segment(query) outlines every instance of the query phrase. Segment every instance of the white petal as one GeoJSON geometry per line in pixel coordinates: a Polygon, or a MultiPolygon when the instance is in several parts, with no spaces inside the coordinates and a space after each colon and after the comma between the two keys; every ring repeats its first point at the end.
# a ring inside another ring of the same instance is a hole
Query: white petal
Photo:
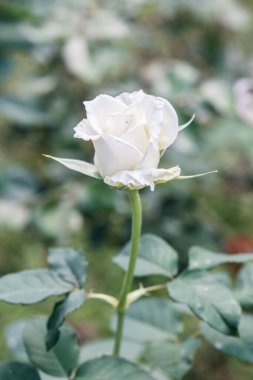
{"type": "Polygon", "coordinates": [[[80,138],[86,141],[96,139],[100,136],[100,134],[96,129],[91,126],[87,119],[84,119],[80,121],[74,129],[75,132],[74,137],[79,138],[80,138]]]}
{"type": "Polygon", "coordinates": [[[143,90],[140,90],[129,93],[130,92],[125,92],[121,94],[116,97],[118,99],[127,105],[130,105],[141,99],[145,93],[144,94],[143,90]]]}
{"type": "Polygon", "coordinates": [[[95,163],[102,177],[110,176],[120,171],[125,170],[133,170],[141,158],[141,152],[132,145],[123,141],[122,140],[110,135],[103,135],[98,139],[93,142],[95,149],[95,163]]]}
{"type": "Polygon", "coordinates": [[[141,109],[143,109],[145,113],[146,123],[148,130],[149,137],[153,142],[157,142],[161,133],[162,129],[163,113],[163,102],[158,98],[144,93],[142,98],[138,105],[141,109]]]}
{"type": "Polygon", "coordinates": [[[162,98],[157,98],[160,99],[163,103],[163,117],[162,128],[161,133],[159,139],[159,146],[160,150],[163,150],[170,146],[176,139],[179,131],[178,120],[177,114],[173,106],[166,100],[162,98]]]}
{"type": "Polygon", "coordinates": [[[157,168],[158,165],[160,160],[160,153],[159,148],[157,143],[150,142],[148,146],[144,155],[138,164],[135,169],[144,169],[157,168]]]}
{"type": "MultiPolygon", "coordinates": [[[[104,130],[109,134],[113,135],[117,137],[122,137],[126,133],[131,130],[136,128],[137,125],[141,125],[140,117],[140,113],[132,112],[132,111],[129,107],[129,109],[122,113],[115,113],[111,115],[106,119],[105,124],[105,128],[104,130]]],[[[145,118],[142,124],[145,125],[145,118]]]]}
{"type": "Polygon", "coordinates": [[[120,139],[130,144],[135,146],[140,152],[144,154],[149,144],[149,139],[145,129],[144,125],[138,125],[133,128],[129,130],[120,137],[120,139]]]}
{"type": "Polygon", "coordinates": [[[162,126],[163,108],[165,100],[151,95],[147,94],[141,90],[130,93],[124,93],[116,97],[121,100],[128,105],[133,114],[141,115],[142,121],[147,129],[147,133],[152,140],[155,141],[157,140],[160,134],[162,126]]]}
{"type": "Polygon", "coordinates": [[[101,178],[98,172],[96,167],[90,163],[84,161],[72,159],[59,158],[48,155],[44,155],[44,156],[52,159],[60,163],[66,167],[70,169],[81,173],[95,178],[101,178]]]}
{"type": "Polygon", "coordinates": [[[116,174],[112,176],[108,176],[104,178],[104,182],[111,186],[118,187],[127,187],[130,189],[140,189],[149,185],[152,191],[156,183],[164,183],[168,181],[172,180],[180,176],[181,169],[178,166],[167,169],[148,169],[128,171],[123,171],[116,174]]]}
{"type": "Polygon", "coordinates": [[[106,131],[106,121],[112,114],[116,113],[120,113],[124,112],[128,107],[120,100],[108,95],[103,94],[98,96],[93,100],[89,101],[85,101],[84,103],[86,110],[88,120],[92,126],[94,128],[101,133],[106,131]]]}

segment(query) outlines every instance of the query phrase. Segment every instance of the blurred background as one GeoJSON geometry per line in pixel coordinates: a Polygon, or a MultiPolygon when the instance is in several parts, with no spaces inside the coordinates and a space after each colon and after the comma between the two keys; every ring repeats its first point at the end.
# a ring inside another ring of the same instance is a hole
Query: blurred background
{"type": "MultiPolygon", "coordinates": [[[[188,181],[178,181],[157,187],[154,193],[147,190],[142,191],[144,207],[144,231],[156,233],[163,237],[179,251],[183,267],[189,246],[197,245],[231,254],[253,252],[253,51],[252,47],[253,27],[253,4],[251,0],[130,0],[126,2],[110,0],[0,0],[0,224],[0,274],[46,265],[47,248],[53,246],[71,246],[84,249],[90,262],[90,285],[95,292],[106,291],[117,296],[122,272],[111,264],[111,258],[128,239],[130,223],[128,201],[124,192],[112,190],[98,181],[73,172],[43,157],[42,153],[92,161],[93,149],[91,145],[73,137],[73,127],[85,116],[83,102],[103,93],[115,95],[121,92],[142,89],[148,93],[169,99],[178,112],[181,125],[195,113],[196,117],[193,123],[181,133],[177,141],[164,155],[162,166],[180,165],[183,174],[187,175],[218,169],[219,173],[188,181]]],[[[194,369],[186,379],[243,380],[253,379],[252,366],[222,356],[206,346],[197,359],[194,369]]],[[[108,334],[109,307],[90,300],[85,307],[71,318],[78,330],[82,340],[108,334]]],[[[49,313],[53,303],[49,301],[38,306],[26,308],[1,305],[0,323],[1,327],[0,344],[1,359],[9,357],[4,341],[4,326],[12,320],[35,313],[49,313]]]]}

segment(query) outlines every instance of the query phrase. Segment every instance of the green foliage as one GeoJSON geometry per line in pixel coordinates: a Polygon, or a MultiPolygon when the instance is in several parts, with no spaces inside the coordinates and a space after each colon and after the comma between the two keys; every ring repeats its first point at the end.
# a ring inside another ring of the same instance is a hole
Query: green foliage
{"type": "MultiPolygon", "coordinates": [[[[135,271],[135,276],[139,277],[153,275],[160,275],[165,276],[169,278],[173,277],[177,273],[178,267],[178,256],[176,251],[164,240],[154,235],[150,234],[146,234],[141,237],[139,248],[137,261],[135,271]]],[[[130,248],[129,242],[122,250],[119,255],[114,258],[114,262],[118,265],[124,270],[128,267],[130,248]]]]}
{"type": "Polygon", "coordinates": [[[241,264],[253,260],[253,254],[247,253],[241,254],[239,253],[234,255],[222,254],[215,253],[200,247],[192,247],[189,252],[189,270],[208,269],[215,267],[222,264],[229,263],[234,263],[241,264]]]}
{"type": "Polygon", "coordinates": [[[62,295],[70,292],[73,287],[70,283],[64,281],[54,272],[44,269],[38,269],[34,270],[30,270],[4,276],[0,280],[0,300],[11,303],[18,304],[30,304],[42,301],[49,297],[53,296],[62,295]]]}
{"type": "Polygon", "coordinates": [[[184,375],[188,372],[192,365],[192,363],[195,352],[199,346],[200,343],[198,339],[193,338],[189,338],[182,342],[158,341],[152,342],[154,343],[149,343],[144,354],[144,355],[150,366],[154,368],[158,368],[165,374],[166,378],[178,380],[182,379],[184,375]]]}
{"type": "Polygon", "coordinates": [[[44,341],[47,331],[46,323],[47,323],[46,318],[39,317],[29,321],[25,327],[23,335],[25,347],[30,361],[32,363],[42,371],[52,376],[59,377],[65,377],[70,375],[77,366],[79,354],[79,349],[76,335],[71,327],[66,325],[62,326],[60,330],[61,333],[57,344],[48,352],[44,341]]]}
{"type": "Polygon", "coordinates": [[[124,337],[135,341],[144,342],[149,342],[155,340],[166,339],[174,341],[176,340],[176,336],[182,331],[182,324],[180,315],[173,306],[171,302],[166,299],[152,297],[147,299],[143,299],[131,305],[126,314],[124,333],[123,331],[124,337]]]}
{"type": "Polygon", "coordinates": [[[49,250],[48,261],[49,266],[53,270],[61,277],[66,281],[71,283],[79,288],[83,287],[86,279],[87,271],[87,262],[82,252],[73,249],[65,248],[55,248],[49,250]]]}
{"type": "MultiPolygon", "coordinates": [[[[184,338],[181,313],[188,312],[205,322],[201,324],[201,334],[214,348],[227,354],[249,362],[253,362],[252,339],[247,333],[252,319],[251,315],[242,314],[238,300],[245,307],[252,307],[251,283],[252,275],[252,263],[246,263],[239,273],[234,291],[224,273],[218,272],[209,273],[206,269],[229,262],[244,262],[252,259],[252,255],[230,257],[225,254],[219,254],[195,247],[189,251],[189,268],[176,276],[177,264],[177,254],[165,241],[149,234],[142,237],[139,251],[140,259],[144,266],[143,275],[158,274],[168,277],[175,275],[166,285],[170,296],[176,303],[164,298],[151,297],[134,302],[127,311],[124,324],[122,350],[123,357],[142,365],[144,360],[147,372],[125,360],[102,355],[111,354],[114,340],[110,338],[87,343],[79,347],[75,333],[72,328],[64,324],[65,317],[80,307],[85,301],[85,286],[87,274],[87,262],[81,251],[65,248],[50,249],[48,259],[49,269],[37,269],[4,276],[0,280],[0,284],[3,290],[8,288],[9,293],[18,291],[19,298],[2,293],[2,298],[8,302],[27,304],[35,303],[57,293],[60,284],[64,289],[64,298],[56,303],[48,320],[44,316],[10,325],[6,332],[7,343],[14,358],[23,362],[29,362],[41,371],[42,380],[47,375],[59,378],[68,376],[74,380],[83,379],[116,378],[119,374],[140,380],[144,375],[156,379],[181,380],[191,367],[193,359],[201,341],[192,337],[184,338]],[[45,293],[45,285],[50,286],[50,293],[45,293]],[[166,270],[162,272],[164,261],[166,270]],[[16,338],[12,341],[14,333],[16,338]],[[48,278],[55,281],[49,282],[48,278]],[[15,287],[18,282],[19,288],[15,287]]],[[[118,257],[127,256],[127,245],[118,257]]],[[[115,318],[112,317],[112,328],[115,329],[115,318]]],[[[144,294],[141,287],[140,296],[144,294]]],[[[1,365],[6,371],[5,364],[1,365]]]]}
{"type": "Polygon", "coordinates": [[[56,303],[47,324],[48,332],[46,338],[46,346],[48,350],[52,348],[55,345],[59,338],[60,333],[59,328],[63,323],[66,315],[78,309],[85,301],[85,295],[83,287],[84,286],[87,274],[87,263],[82,252],[71,249],[58,248],[49,250],[48,262],[49,266],[63,279],[73,284],[73,288],[71,292],[68,293],[64,299],[56,303]]]}
{"type": "Polygon", "coordinates": [[[130,379],[135,380],[153,380],[152,376],[151,376],[145,371],[141,369],[136,365],[121,358],[103,356],[103,357],[89,361],[80,366],[76,373],[75,380],[97,380],[101,379],[106,380],[117,380],[119,379],[126,380],[130,379]]]}
{"type": "Polygon", "coordinates": [[[25,327],[29,320],[30,319],[21,319],[9,325],[8,326],[5,331],[5,336],[6,342],[10,352],[11,352],[12,357],[16,360],[24,362],[28,362],[29,361],[25,347],[23,339],[23,332],[25,327]]]}
{"type": "Polygon", "coordinates": [[[237,329],[239,322],[241,313],[241,309],[232,292],[225,286],[217,281],[215,276],[203,271],[186,271],[167,285],[170,296],[177,302],[186,304],[197,317],[206,322],[211,326],[225,334],[236,334],[237,329]]]}
{"type": "Polygon", "coordinates": [[[60,335],[60,331],[59,329],[61,325],[62,325],[67,314],[69,314],[81,307],[85,300],[85,294],[83,289],[76,289],[67,295],[65,299],[56,303],[52,312],[48,320],[47,327],[48,330],[46,338],[46,346],[48,350],[54,346],[58,340],[60,335]]]}
{"type": "Polygon", "coordinates": [[[23,379],[30,380],[41,380],[41,379],[38,372],[36,368],[35,368],[29,364],[24,363],[7,361],[8,362],[0,362],[0,379],[5,380],[25,380],[23,379]]]}
{"type": "MultiPolygon", "coordinates": [[[[97,339],[93,341],[85,343],[84,345],[80,347],[80,353],[79,362],[82,363],[92,359],[97,358],[103,355],[109,355],[112,353],[114,342],[113,338],[106,338],[102,339],[97,339]]],[[[121,352],[121,356],[128,360],[137,362],[140,357],[143,350],[143,345],[135,341],[124,339],[122,345],[121,352]]]]}
{"type": "Polygon", "coordinates": [[[236,295],[239,301],[243,307],[248,308],[252,308],[253,304],[253,264],[246,264],[240,271],[237,278],[236,285],[236,295]]]}
{"type": "Polygon", "coordinates": [[[227,336],[217,331],[205,324],[201,324],[201,331],[206,340],[217,350],[223,353],[247,362],[252,363],[253,361],[253,339],[252,328],[253,316],[248,314],[243,314],[240,321],[239,330],[239,337],[235,337],[227,336]]]}

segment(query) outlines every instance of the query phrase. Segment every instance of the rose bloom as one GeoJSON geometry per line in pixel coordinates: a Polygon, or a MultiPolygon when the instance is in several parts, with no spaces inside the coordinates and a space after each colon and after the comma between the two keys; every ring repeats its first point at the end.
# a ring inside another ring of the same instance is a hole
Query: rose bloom
{"type": "Polygon", "coordinates": [[[83,119],[75,128],[75,137],[88,141],[92,141],[95,151],[94,164],[78,160],[66,159],[51,157],[69,168],[97,178],[102,178],[104,182],[114,187],[120,187],[132,189],[138,189],[148,186],[153,190],[156,183],[162,183],[180,177],[180,168],[177,166],[167,169],[158,168],[161,155],[176,140],[179,131],[190,123],[193,119],[179,128],[177,113],[171,104],[165,99],[145,94],[142,90],[131,93],[124,93],[115,97],[103,94],[98,96],[93,100],[84,102],[87,118],[83,119]]]}

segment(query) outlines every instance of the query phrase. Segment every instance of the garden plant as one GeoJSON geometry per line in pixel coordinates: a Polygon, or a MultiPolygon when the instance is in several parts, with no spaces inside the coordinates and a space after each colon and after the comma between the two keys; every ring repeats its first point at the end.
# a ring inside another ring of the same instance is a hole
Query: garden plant
{"type": "Polygon", "coordinates": [[[0,300],[14,305],[32,305],[53,296],[58,297],[50,316],[44,316],[18,321],[8,327],[7,341],[14,360],[0,362],[0,380],[37,380],[56,379],[81,380],[177,380],[182,379],[192,367],[195,354],[205,339],[217,350],[248,362],[253,362],[253,338],[252,329],[253,317],[248,311],[253,306],[253,253],[232,255],[218,253],[196,246],[189,248],[187,265],[182,268],[179,264],[179,253],[164,240],[155,234],[142,232],[142,213],[141,190],[148,186],[152,192],[159,186],[169,186],[168,182],[190,180],[209,173],[182,175],[179,166],[168,168],[158,168],[161,156],[176,140],[180,131],[189,125],[192,120],[180,127],[176,111],[168,101],[162,98],[148,95],[141,90],[131,93],[123,93],[119,96],[99,95],[93,100],[84,102],[87,116],[75,128],[75,137],[92,142],[95,150],[94,164],[78,160],[48,156],[70,169],[92,177],[117,191],[128,193],[132,218],[132,226],[130,240],[113,259],[113,264],[125,271],[118,297],[102,293],[97,293],[86,287],[88,264],[83,251],[70,248],[51,248],[48,254],[48,268],[33,269],[5,275],[0,278],[0,300]],[[111,323],[112,338],[95,340],[80,346],[74,327],[65,322],[67,315],[84,306],[88,298],[108,303],[114,311],[111,323]],[[236,279],[231,279],[228,272],[216,269],[228,263],[242,264],[236,279]],[[146,285],[151,277],[153,282],[145,286],[140,282],[139,288],[133,288],[133,277],[144,279],[146,285]],[[184,328],[189,318],[196,320],[194,331],[190,332],[184,328]]]}

